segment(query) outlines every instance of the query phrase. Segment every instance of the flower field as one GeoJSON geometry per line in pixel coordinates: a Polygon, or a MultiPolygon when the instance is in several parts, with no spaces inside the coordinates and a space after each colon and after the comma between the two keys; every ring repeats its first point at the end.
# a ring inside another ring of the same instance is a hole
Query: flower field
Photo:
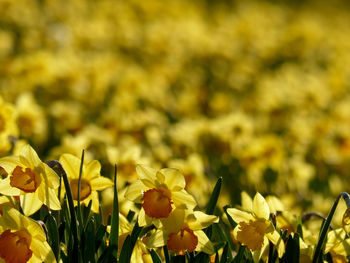
{"type": "Polygon", "coordinates": [[[155,262],[178,263],[297,262],[348,262],[350,258],[350,141],[350,6],[346,1],[304,1],[150,0],[146,1],[86,0],[0,0],[0,263],[49,262],[155,262]]]}

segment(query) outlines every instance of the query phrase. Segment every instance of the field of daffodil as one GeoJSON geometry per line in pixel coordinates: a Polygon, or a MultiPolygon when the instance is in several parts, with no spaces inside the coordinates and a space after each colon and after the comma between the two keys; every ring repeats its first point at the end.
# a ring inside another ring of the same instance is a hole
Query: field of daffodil
{"type": "Polygon", "coordinates": [[[149,0],[145,1],[87,0],[0,0],[0,263],[50,262],[193,263],[236,263],[241,262],[260,263],[349,262],[350,254],[350,137],[350,5],[345,1],[305,1],[149,0]]]}

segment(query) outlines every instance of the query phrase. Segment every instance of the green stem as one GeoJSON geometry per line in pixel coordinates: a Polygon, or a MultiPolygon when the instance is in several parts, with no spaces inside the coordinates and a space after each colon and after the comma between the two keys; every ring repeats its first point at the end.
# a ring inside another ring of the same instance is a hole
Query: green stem
{"type": "Polygon", "coordinates": [[[58,171],[61,176],[62,176],[66,190],[67,199],[68,199],[69,208],[71,219],[71,229],[73,236],[73,251],[72,262],[80,262],[79,259],[79,238],[77,228],[77,220],[75,211],[74,206],[73,197],[69,182],[67,175],[60,162],[55,160],[53,160],[46,163],[50,166],[50,167],[56,171],[58,171]]]}
{"type": "Polygon", "coordinates": [[[314,263],[318,262],[320,255],[321,257],[322,250],[327,233],[330,226],[331,221],[333,217],[337,206],[341,197],[343,197],[346,203],[348,199],[349,201],[349,197],[348,193],[345,192],[341,192],[343,193],[339,194],[330,211],[321,229],[319,239],[317,244],[316,247],[312,263],[314,263]]]}

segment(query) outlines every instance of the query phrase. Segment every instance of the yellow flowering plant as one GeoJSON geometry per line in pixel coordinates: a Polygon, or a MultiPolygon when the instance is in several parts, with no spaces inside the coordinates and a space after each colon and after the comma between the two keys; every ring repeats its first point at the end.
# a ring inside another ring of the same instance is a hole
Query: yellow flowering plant
{"type": "Polygon", "coordinates": [[[284,242],[282,238],[270,220],[270,210],[268,204],[260,193],[257,193],[253,200],[251,213],[239,210],[240,209],[232,208],[227,209],[227,212],[232,219],[238,224],[235,228],[233,232],[233,237],[243,245],[250,249],[256,254],[260,255],[262,251],[270,242],[275,245],[280,258],[284,253],[284,242]]]}
{"type": "Polygon", "coordinates": [[[214,223],[218,223],[219,219],[217,216],[212,215],[208,215],[200,211],[193,211],[181,208],[177,208],[172,211],[168,217],[160,220],[161,224],[157,231],[150,236],[148,240],[148,246],[153,248],[167,246],[168,250],[172,251],[181,255],[184,255],[186,251],[190,252],[197,251],[201,251],[210,255],[215,254],[215,249],[206,234],[201,230],[208,227],[214,223]]]}
{"type": "MultiPolygon", "coordinates": [[[[151,262],[290,263],[349,262],[350,200],[345,192],[350,187],[350,148],[350,11],[348,1],[281,1],[259,0],[234,1],[182,0],[115,1],[1,0],[0,5],[0,215],[6,219],[27,216],[41,225],[46,235],[46,241],[38,234],[51,248],[57,262],[151,262]],[[111,181],[115,162],[117,166],[118,183],[111,181]],[[78,158],[84,148],[85,160],[78,158]],[[6,206],[18,209],[18,215],[6,206]],[[247,195],[261,192],[252,199],[247,195]],[[342,197],[345,201],[336,206],[342,197]],[[200,227],[195,222],[205,222],[200,227]]],[[[31,247],[30,231],[11,226],[3,231],[0,262],[46,262],[39,256],[33,256],[38,247],[31,247]]]]}
{"type": "Polygon", "coordinates": [[[0,218],[0,261],[5,263],[20,262],[56,262],[55,256],[50,246],[47,241],[47,237],[44,230],[39,224],[30,218],[23,215],[14,208],[12,208],[5,206],[3,209],[3,214],[0,218]]]}
{"type": "MultiPolygon", "coordinates": [[[[113,186],[113,182],[108,178],[104,177],[100,175],[101,165],[96,159],[92,161],[83,164],[82,171],[81,179],[80,200],[81,204],[88,206],[90,201],[92,202],[91,209],[93,213],[98,213],[99,209],[99,200],[97,191],[101,191],[105,189],[113,186]]],[[[62,154],[59,160],[68,177],[74,201],[74,205],[76,206],[78,202],[78,188],[80,172],[81,160],[77,157],[73,155],[69,154],[62,154]]]]}
{"type": "Polygon", "coordinates": [[[30,215],[38,211],[44,203],[49,209],[56,210],[62,209],[57,196],[57,190],[60,184],[58,175],[46,164],[41,161],[37,154],[31,146],[25,145],[21,150],[18,156],[4,157],[0,159],[0,166],[6,171],[6,177],[0,180],[0,193],[9,196],[19,196],[21,207],[25,215],[30,215]]]}
{"type": "Polygon", "coordinates": [[[142,226],[151,224],[155,220],[162,218],[167,218],[176,207],[180,207],[192,209],[197,205],[195,200],[185,189],[186,183],[183,175],[178,170],[169,168],[165,168],[158,171],[150,167],[142,165],[139,165],[135,168],[139,177],[139,180],[130,185],[125,193],[125,197],[130,200],[142,204],[142,208],[139,214],[139,224],[142,226]]]}

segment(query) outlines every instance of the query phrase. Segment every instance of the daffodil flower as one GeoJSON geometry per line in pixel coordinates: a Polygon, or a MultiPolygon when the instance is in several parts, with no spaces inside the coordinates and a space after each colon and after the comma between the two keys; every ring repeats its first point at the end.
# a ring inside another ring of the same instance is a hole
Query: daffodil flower
{"type": "Polygon", "coordinates": [[[332,258],[333,262],[348,262],[347,256],[350,254],[350,239],[347,238],[347,233],[343,228],[339,228],[328,232],[327,237],[327,241],[325,247],[325,254],[330,253],[332,258]]]}
{"type": "Polygon", "coordinates": [[[162,218],[167,218],[173,209],[177,207],[180,207],[193,209],[197,204],[193,197],[184,190],[186,185],[184,177],[178,170],[170,168],[165,168],[158,171],[149,167],[142,165],[137,165],[136,170],[139,177],[139,180],[130,185],[125,193],[125,197],[130,200],[142,204],[142,208],[139,214],[139,221],[140,227],[151,223],[155,220],[162,218]]]}
{"type": "MultiPolygon", "coordinates": [[[[95,160],[83,164],[83,171],[81,181],[80,202],[86,206],[88,206],[89,202],[92,201],[91,210],[92,212],[97,213],[99,212],[99,200],[97,191],[100,191],[113,186],[113,182],[108,178],[104,177],[100,175],[101,165],[97,160],[95,160]]],[[[78,157],[70,154],[64,154],[60,157],[59,161],[67,174],[72,192],[75,207],[78,203],[78,188],[79,176],[81,161],[78,157]]]]}
{"type": "Polygon", "coordinates": [[[51,168],[40,160],[36,152],[29,145],[25,145],[21,150],[18,156],[5,157],[0,159],[0,166],[6,171],[7,175],[4,179],[0,180],[0,193],[9,196],[20,196],[20,204],[25,215],[30,215],[38,211],[43,204],[44,204],[53,210],[57,210],[61,209],[60,203],[55,190],[59,187],[59,177],[51,168]]]}
{"type": "MultiPolygon", "coordinates": [[[[131,261],[129,262],[142,263],[149,262],[153,262],[150,254],[146,246],[142,240],[142,239],[138,238],[133,249],[131,256],[131,261]]],[[[128,235],[131,235],[133,228],[133,227],[123,215],[119,213],[119,229],[118,250],[118,256],[119,256],[124,243],[128,235]]],[[[111,227],[107,225],[107,231],[110,232],[111,227]]]]}
{"type": "Polygon", "coordinates": [[[19,213],[16,209],[8,207],[3,207],[3,215],[0,219],[0,262],[10,263],[15,262],[30,262],[28,263],[40,262],[51,263],[56,261],[55,257],[48,243],[47,242],[45,233],[38,223],[31,219],[19,213]]]}
{"type": "Polygon", "coordinates": [[[253,200],[251,213],[243,211],[233,208],[227,210],[228,213],[237,224],[238,224],[233,231],[234,238],[242,244],[246,246],[253,251],[257,255],[261,256],[261,253],[268,244],[268,240],[272,242],[276,246],[279,258],[283,256],[284,250],[284,243],[282,239],[269,219],[270,214],[270,210],[268,204],[260,193],[257,193],[253,200]]]}
{"type": "Polygon", "coordinates": [[[155,233],[151,235],[148,241],[148,246],[154,248],[160,247],[167,245],[168,250],[171,250],[181,255],[184,255],[185,251],[193,252],[194,251],[201,251],[208,254],[212,254],[215,253],[214,247],[206,235],[202,230],[203,229],[209,226],[213,223],[217,223],[219,220],[217,216],[209,215],[199,211],[195,211],[179,208],[175,208],[167,218],[161,219],[159,227],[155,233]]]}

